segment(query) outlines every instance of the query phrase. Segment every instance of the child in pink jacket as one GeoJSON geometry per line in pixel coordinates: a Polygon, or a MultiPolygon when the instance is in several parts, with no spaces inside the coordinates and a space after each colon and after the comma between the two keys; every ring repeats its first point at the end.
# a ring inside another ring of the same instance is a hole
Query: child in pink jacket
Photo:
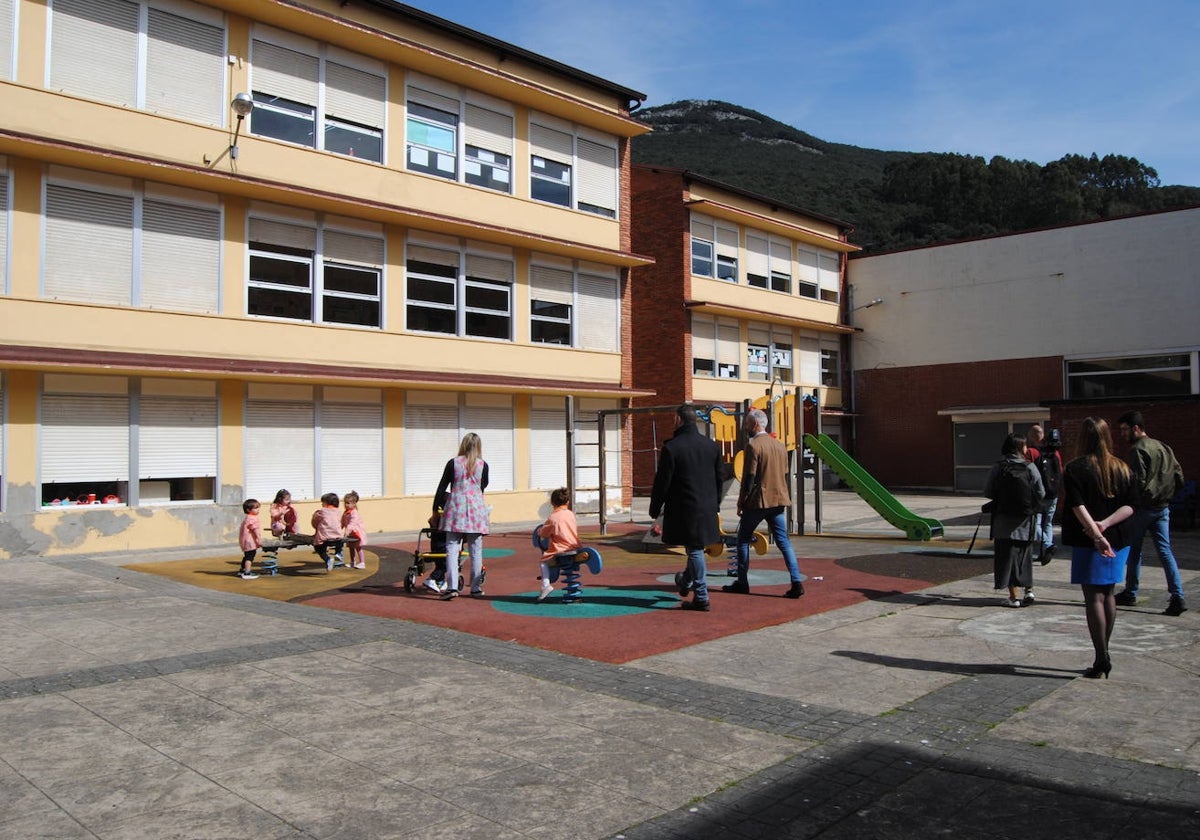
{"type": "Polygon", "coordinates": [[[313,546],[315,551],[325,563],[327,571],[332,570],[335,559],[329,553],[331,548],[336,552],[340,552],[343,542],[343,534],[339,509],[340,499],[336,493],[327,493],[321,496],[322,507],[313,513],[311,523],[314,530],[313,546]]]}
{"type": "Polygon", "coordinates": [[[239,545],[244,552],[239,577],[247,580],[260,577],[252,571],[252,564],[257,551],[262,545],[262,531],[259,519],[260,503],[255,499],[248,499],[243,502],[243,509],[245,516],[239,528],[239,545]]]}
{"type": "Polygon", "coordinates": [[[365,525],[357,507],[359,500],[359,496],[356,491],[352,491],[343,496],[343,512],[341,516],[341,525],[344,537],[350,539],[349,550],[350,564],[353,568],[360,569],[366,568],[362,547],[366,542],[365,525]]]}

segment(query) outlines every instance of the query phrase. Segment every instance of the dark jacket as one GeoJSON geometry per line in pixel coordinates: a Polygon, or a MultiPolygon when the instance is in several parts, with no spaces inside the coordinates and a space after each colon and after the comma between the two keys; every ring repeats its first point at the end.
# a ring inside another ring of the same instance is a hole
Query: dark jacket
{"type": "Polygon", "coordinates": [[[663,444],[650,502],[649,514],[653,519],[664,513],[663,542],[668,545],[678,545],[695,548],[720,541],[719,512],[723,478],[723,467],[720,445],[699,432],[694,424],[685,424],[677,429],[673,437],[663,444]]]}
{"type": "MultiPolygon", "coordinates": [[[[1068,463],[1064,471],[1065,509],[1062,515],[1062,544],[1074,547],[1093,548],[1093,540],[1085,532],[1074,511],[1076,507],[1084,506],[1095,520],[1104,519],[1124,505],[1134,506],[1135,496],[1132,477],[1120,476],[1112,489],[1113,495],[1107,498],[1103,493],[1099,476],[1086,457],[1079,457],[1068,463]]],[[[1129,545],[1131,520],[1127,519],[1105,531],[1104,536],[1115,551],[1129,545]]]]}

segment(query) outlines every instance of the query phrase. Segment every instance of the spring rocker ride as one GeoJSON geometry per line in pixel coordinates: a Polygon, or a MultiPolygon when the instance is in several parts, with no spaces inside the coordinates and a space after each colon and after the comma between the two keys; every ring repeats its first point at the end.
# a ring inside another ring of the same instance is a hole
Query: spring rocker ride
{"type": "MultiPolygon", "coordinates": [[[[561,575],[565,583],[563,592],[562,603],[571,604],[582,600],[581,567],[586,567],[592,575],[598,575],[603,567],[601,555],[594,547],[582,547],[568,552],[557,554],[545,560],[549,570],[549,583],[554,583],[561,575]]],[[[532,544],[544,552],[548,547],[549,541],[538,534],[536,527],[532,534],[532,544]]]]}

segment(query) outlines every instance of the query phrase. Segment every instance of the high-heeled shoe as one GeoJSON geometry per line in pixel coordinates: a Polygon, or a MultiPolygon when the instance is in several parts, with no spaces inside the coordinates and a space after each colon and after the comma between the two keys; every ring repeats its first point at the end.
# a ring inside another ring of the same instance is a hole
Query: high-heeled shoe
{"type": "Polygon", "coordinates": [[[1106,656],[1096,660],[1091,667],[1082,673],[1085,678],[1097,679],[1103,676],[1106,680],[1112,668],[1110,659],[1106,656]]]}

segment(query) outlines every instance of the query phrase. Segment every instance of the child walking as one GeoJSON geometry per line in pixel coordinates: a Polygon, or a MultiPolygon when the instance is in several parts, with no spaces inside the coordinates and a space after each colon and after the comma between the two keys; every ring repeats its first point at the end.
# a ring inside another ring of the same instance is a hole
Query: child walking
{"type": "Polygon", "coordinates": [[[258,549],[262,547],[262,531],[259,517],[260,503],[255,499],[251,498],[244,501],[242,506],[245,516],[239,528],[239,545],[243,551],[243,555],[239,577],[246,580],[256,579],[260,577],[252,571],[252,564],[258,549]]]}
{"type": "Polygon", "coordinates": [[[552,590],[548,562],[556,555],[573,551],[581,547],[578,534],[576,517],[570,507],[570,490],[564,486],[552,491],[550,498],[553,510],[545,523],[538,528],[539,537],[548,542],[540,564],[541,580],[541,590],[538,596],[539,601],[544,600],[552,590]]]}
{"type": "Polygon", "coordinates": [[[341,525],[344,536],[356,540],[349,543],[350,566],[357,569],[365,569],[365,562],[362,547],[366,542],[366,536],[365,525],[357,507],[359,500],[359,496],[356,491],[352,491],[343,496],[343,512],[341,518],[341,525]]]}
{"type": "Polygon", "coordinates": [[[291,505],[291,494],[285,489],[280,489],[277,493],[274,500],[269,509],[270,517],[270,528],[274,537],[278,538],[286,534],[295,533],[296,529],[297,515],[295,508],[291,505]]]}
{"type": "Polygon", "coordinates": [[[336,493],[327,493],[321,496],[322,507],[313,513],[311,523],[314,530],[313,546],[317,554],[324,560],[327,572],[333,569],[334,557],[329,554],[330,547],[339,552],[343,541],[343,534],[339,510],[340,498],[336,493]]]}

